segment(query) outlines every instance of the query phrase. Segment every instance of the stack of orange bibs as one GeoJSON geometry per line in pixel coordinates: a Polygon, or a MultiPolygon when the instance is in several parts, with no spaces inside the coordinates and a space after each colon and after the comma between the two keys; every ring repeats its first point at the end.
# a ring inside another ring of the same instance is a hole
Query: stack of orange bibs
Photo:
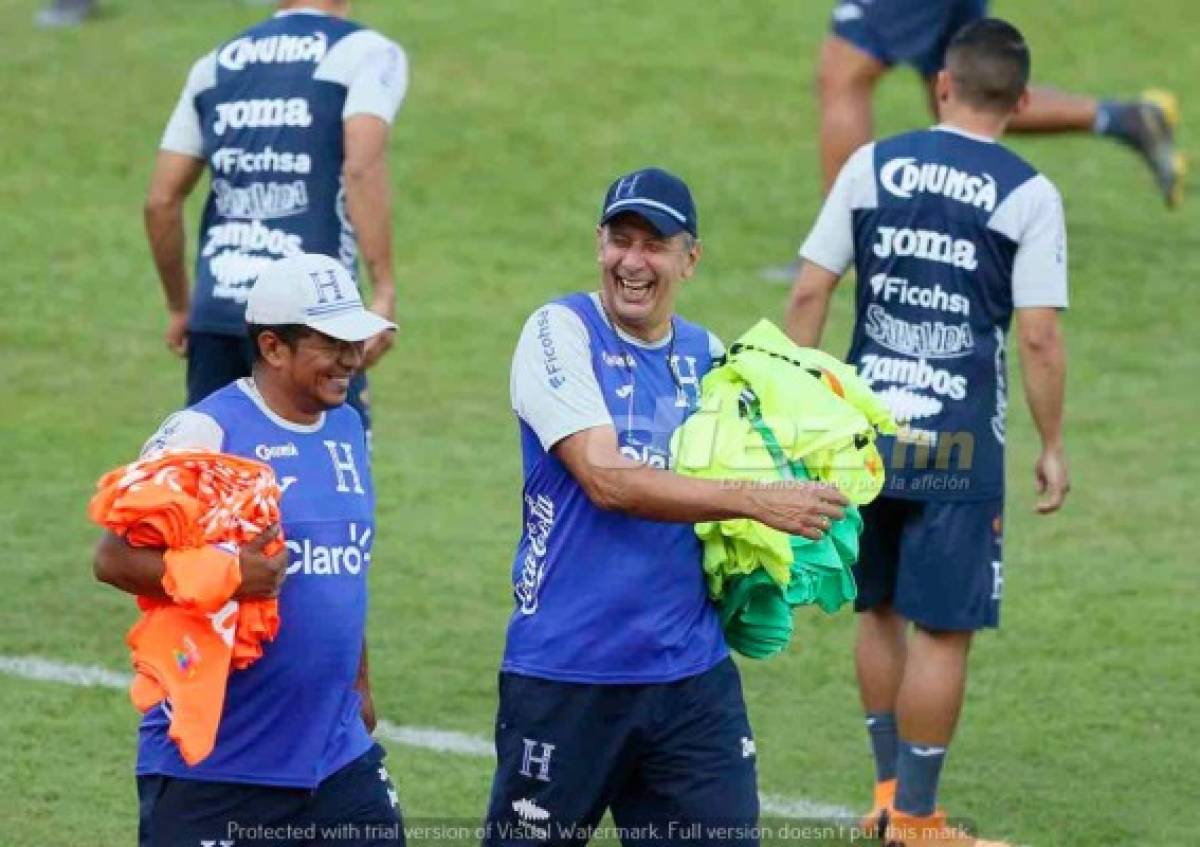
{"type": "MultiPolygon", "coordinates": [[[[206,758],[214,746],[230,670],[246,668],[263,654],[262,641],[274,639],[280,625],[276,600],[231,600],[240,584],[239,547],[279,520],[280,491],[269,465],[235,456],[202,450],[171,450],[113,470],[102,477],[87,510],[90,518],[136,546],[165,548],[163,589],[173,602],[138,596],[143,615],[127,634],[136,673],[130,692],[134,704],[142,713],[164,700],[169,700],[170,734],[189,766],[206,758]]],[[[273,556],[284,544],[280,535],[263,549],[273,556]]]]}

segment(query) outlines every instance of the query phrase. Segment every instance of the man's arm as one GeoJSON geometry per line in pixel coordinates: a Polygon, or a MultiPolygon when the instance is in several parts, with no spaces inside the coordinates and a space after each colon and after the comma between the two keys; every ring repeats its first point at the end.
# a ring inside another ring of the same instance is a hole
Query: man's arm
{"type": "Polygon", "coordinates": [[[600,509],[621,512],[652,520],[686,523],[744,517],[752,518],[789,533],[819,540],[828,527],[825,517],[832,521],[842,518],[847,499],[833,487],[814,483],[772,485],[768,486],[689,478],[670,471],[654,469],[634,462],[619,454],[615,429],[610,426],[598,426],[569,435],[552,448],[554,455],[563,462],[593,503],[600,509]]]}
{"type": "MultiPolygon", "coordinates": [[[[97,580],[133,595],[165,600],[170,599],[163,589],[162,581],[165,572],[164,549],[132,546],[123,538],[107,530],[97,543],[94,554],[93,572],[97,580]]],[[[288,557],[286,548],[268,557],[261,549],[279,534],[279,525],[274,525],[240,548],[239,554],[240,584],[233,597],[237,599],[268,598],[277,596],[286,575],[288,557]]]]}
{"type": "Polygon", "coordinates": [[[786,332],[795,343],[803,347],[819,347],[833,292],[841,276],[809,260],[802,260],[789,300],[785,321],[786,332]]]}
{"type": "Polygon", "coordinates": [[[186,327],[189,305],[189,280],[186,268],[186,241],[183,211],[184,202],[203,171],[204,161],[189,155],[160,149],[145,202],[144,221],[150,247],[167,303],[169,317],[165,340],[169,349],[181,356],[186,352],[186,327]]]}
{"type": "MultiPolygon", "coordinates": [[[[396,291],[393,268],[391,191],[387,155],[389,124],[377,115],[360,114],[349,117],[345,122],[345,149],[344,176],[347,210],[372,287],[371,309],[390,320],[395,320],[396,291]]],[[[393,344],[394,332],[384,332],[367,343],[364,367],[372,366],[393,344]]]]}
{"type": "Polygon", "coordinates": [[[1062,505],[1070,487],[1062,431],[1065,391],[1066,354],[1056,309],[1047,307],[1016,309],[1017,335],[1023,371],[1025,395],[1033,420],[1041,438],[1042,450],[1035,466],[1036,487],[1040,496],[1036,509],[1043,514],[1054,512],[1062,505]]]}

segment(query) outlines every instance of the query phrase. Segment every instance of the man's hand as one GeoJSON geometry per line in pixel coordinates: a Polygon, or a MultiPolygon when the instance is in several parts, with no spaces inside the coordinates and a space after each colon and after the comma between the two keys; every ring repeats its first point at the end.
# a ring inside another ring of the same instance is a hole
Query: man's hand
{"type": "Polygon", "coordinates": [[[168,323],[164,338],[168,349],[181,358],[187,355],[187,327],[188,315],[187,311],[169,311],[168,316],[168,323]]]}
{"type": "Polygon", "coordinates": [[[286,547],[273,555],[267,556],[262,549],[279,535],[280,529],[279,524],[273,524],[254,539],[241,547],[239,558],[241,574],[241,583],[233,599],[260,599],[277,597],[286,576],[288,561],[288,553],[286,547]]]}
{"type": "Polygon", "coordinates": [[[1060,444],[1056,446],[1044,448],[1035,465],[1036,490],[1039,496],[1035,509],[1040,514],[1048,514],[1056,511],[1061,507],[1070,488],[1068,468],[1064,450],[1060,444]]]}
{"type": "Polygon", "coordinates": [[[818,483],[802,483],[790,482],[752,488],[750,495],[754,508],[753,518],[772,527],[793,535],[798,535],[814,540],[820,540],[829,529],[833,521],[840,520],[849,501],[838,489],[832,486],[818,483]]]}

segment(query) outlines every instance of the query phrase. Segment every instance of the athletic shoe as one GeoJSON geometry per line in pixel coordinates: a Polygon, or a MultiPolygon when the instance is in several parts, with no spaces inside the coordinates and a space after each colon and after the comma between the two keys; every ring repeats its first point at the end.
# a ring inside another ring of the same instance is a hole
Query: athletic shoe
{"type": "Polygon", "coordinates": [[[1175,131],[1179,123],[1180,113],[1177,98],[1170,92],[1159,89],[1151,89],[1144,92],[1124,115],[1122,139],[1132,146],[1143,158],[1151,169],[1168,207],[1175,208],[1182,202],[1184,182],[1187,167],[1186,158],[1175,146],[1175,131]]]}
{"type": "Polygon", "coordinates": [[[874,787],[874,796],[872,808],[860,821],[860,827],[866,837],[873,838],[879,838],[887,826],[888,820],[893,811],[897,780],[893,779],[877,782],[874,787]]]}
{"type": "Polygon", "coordinates": [[[929,816],[913,816],[899,811],[891,810],[884,837],[885,847],[1009,847],[1007,843],[978,839],[959,826],[949,824],[944,812],[940,810],[929,816]]]}

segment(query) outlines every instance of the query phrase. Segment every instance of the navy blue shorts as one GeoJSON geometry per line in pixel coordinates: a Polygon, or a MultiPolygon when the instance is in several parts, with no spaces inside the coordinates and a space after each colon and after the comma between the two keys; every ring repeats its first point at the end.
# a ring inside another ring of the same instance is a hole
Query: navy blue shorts
{"type": "Polygon", "coordinates": [[[755,745],[747,717],[738,671],[730,658],[705,673],[671,683],[626,685],[568,683],[500,673],[500,698],[496,726],[497,765],[487,815],[485,845],[584,843],[609,808],[623,844],[758,845],[758,807],[755,745]]]}
{"type": "MultiPolygon", "coordinates": [[[[248,337],[213,333],[189,332],[187,338],[186,405],[191,406],[237,379],[250,376],[254,358],[254,351],[248,337]]],[[[359,372],[352,378],[347,403],[359,412],[363,420],[365,430],[370,433],[370,408],[365,374],[359,372]]]]}
{"type": "Polygon", "coordinates": [[[199,847],[206,844],[260,845],[264,847],[316,847],[379,847],[406,844],[397,793],[383,762],[385,751],[377,744],[371,750],[328,777],[314,790],[192,780],[163,776],[141,776],[136,779],[140,806],[138,847],[199,847]]]}
{"type": "Polygon", "coordinates": [[[912,65],[926,78],[933,75],[943,68],[945,51],[953,35],[965,25],[986,16],[988,0],[847,0],[834,7],[831,31],[887,66],[902,63],[912,65]]]}
{"type": "Polygon", "coordinates": [[[858,612],[889,604],[901,615],[924,628],[936,631],[969,631],[998,627],[1003,582],[1002,547],[1003,500],[964,502],[923,501],[881,497],[861,509],[864,523],[859,559],[853,570],[859,588],[855,606],[858,612]]]}

